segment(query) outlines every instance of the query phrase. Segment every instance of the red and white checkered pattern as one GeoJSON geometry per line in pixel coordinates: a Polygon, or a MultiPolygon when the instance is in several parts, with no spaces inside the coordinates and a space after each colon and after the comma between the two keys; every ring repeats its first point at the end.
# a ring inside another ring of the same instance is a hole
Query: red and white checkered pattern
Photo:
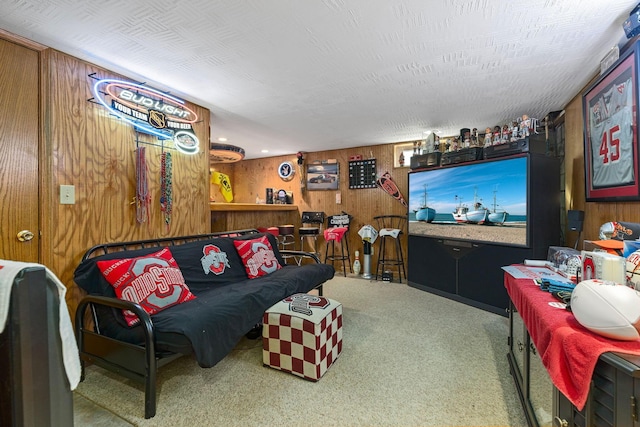
{"type": "Polygon", "coordinates": [[[266,311],[263,317],[263,363],[273,368],[294,374],[309,380],[316,381],[320,379],[337,358],[342,350],[342,304],[334,300],[309,294],[296,294],[276,304],[266,311]]]}

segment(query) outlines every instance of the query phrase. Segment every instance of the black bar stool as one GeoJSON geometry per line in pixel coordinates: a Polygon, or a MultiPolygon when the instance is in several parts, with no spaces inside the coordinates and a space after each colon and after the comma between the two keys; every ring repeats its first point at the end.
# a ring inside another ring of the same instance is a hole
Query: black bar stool
{"type": "Polygon", "coordinates": [[[305,240],[310,241],[312,238],[313,253],[318,255],[317,244],[317,238],[320,233],[321,228],[324,222],[325,215],[324,212],[306,212],[302,212],[301,220],[302,224],[298,231],[300,238],[300,250],[305,252],[305,240]]]}
{"type": "Polygon", "coordinates": [[[349,227],[351,219],[351,215],[344,213],[340,215],[327,216],[327,227],[324,231],[324,238],[326,242],[326,246],[324,263],[330,261],[333,266],[335,261],[341,261],[344,276],[346,277],[347,269],[345,265],[346,260],[350,272],[353,273],[353,268],[351,263],[348,236],[349,227]],[[336,254],[336,243],[340,244],[340,254],[336,254]]]}
{"type": "Polygon", "coordinates": [[[386,278],[383,275],[388,267],[397,267],[399,278],[401,284],[403,273],[406,280],[407,278],[404,263],[404,258],[400,241],[400,235],[402,234],[407,222],[407,215],[383,215],[374,217],[377,223],[380,243],[376,271],[376,281],[379,277],[386,278]],[[394,252],[390,255],[388,252],[394,252]]]}
{"type": "MultiPolygon", "coordinates": [[[[294,225],[289,224],[277,226],[278,232],[279,238],[278,238],[280,250],[295,250],[295,229],[294,225]]],[[[288,265],[288,258],[296,258],[292,255],[286,255],[282,254],[284,260],[288,265]]]]}

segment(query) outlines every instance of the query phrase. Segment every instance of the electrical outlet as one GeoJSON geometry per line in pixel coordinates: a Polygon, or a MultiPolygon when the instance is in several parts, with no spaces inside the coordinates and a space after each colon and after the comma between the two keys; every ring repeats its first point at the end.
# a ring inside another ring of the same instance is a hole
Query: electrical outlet
{"type": "Polygon", "coordinates": [[[75,186],[71,185],[60,185],[60,204],[75,204],[75,186]]]}

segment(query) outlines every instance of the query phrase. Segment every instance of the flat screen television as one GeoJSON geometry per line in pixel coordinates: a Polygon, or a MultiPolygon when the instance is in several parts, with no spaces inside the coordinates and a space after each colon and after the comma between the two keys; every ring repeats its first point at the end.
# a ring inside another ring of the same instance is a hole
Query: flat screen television
{"type": "Polygon", "coordinates": [[[525,247],[529,246],[529,220],[528,191],[529,157],[521,156],[467,163],[438,168],[410,172],[408,179],[408,233],[412,235],[525,247]]]}

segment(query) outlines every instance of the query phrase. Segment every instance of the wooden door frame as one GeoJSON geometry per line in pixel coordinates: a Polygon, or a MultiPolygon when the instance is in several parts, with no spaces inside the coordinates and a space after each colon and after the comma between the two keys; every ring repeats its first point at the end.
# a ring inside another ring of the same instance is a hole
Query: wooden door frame
{"type": "Polygon", "coordinates": [[[38,188],[38,262],[44,265],[49,265],[53,262],[51,231],[55,226],[52,215],[47,213],[53,212],[55,191],[52,187],[52,162],[49,102],[49,54],[50,48],[2,29],[0,29],[0,38],[32,50],[38,54],[38,79],[39,83],[38,94],[39,101],[38,106],[38,188]]]}

